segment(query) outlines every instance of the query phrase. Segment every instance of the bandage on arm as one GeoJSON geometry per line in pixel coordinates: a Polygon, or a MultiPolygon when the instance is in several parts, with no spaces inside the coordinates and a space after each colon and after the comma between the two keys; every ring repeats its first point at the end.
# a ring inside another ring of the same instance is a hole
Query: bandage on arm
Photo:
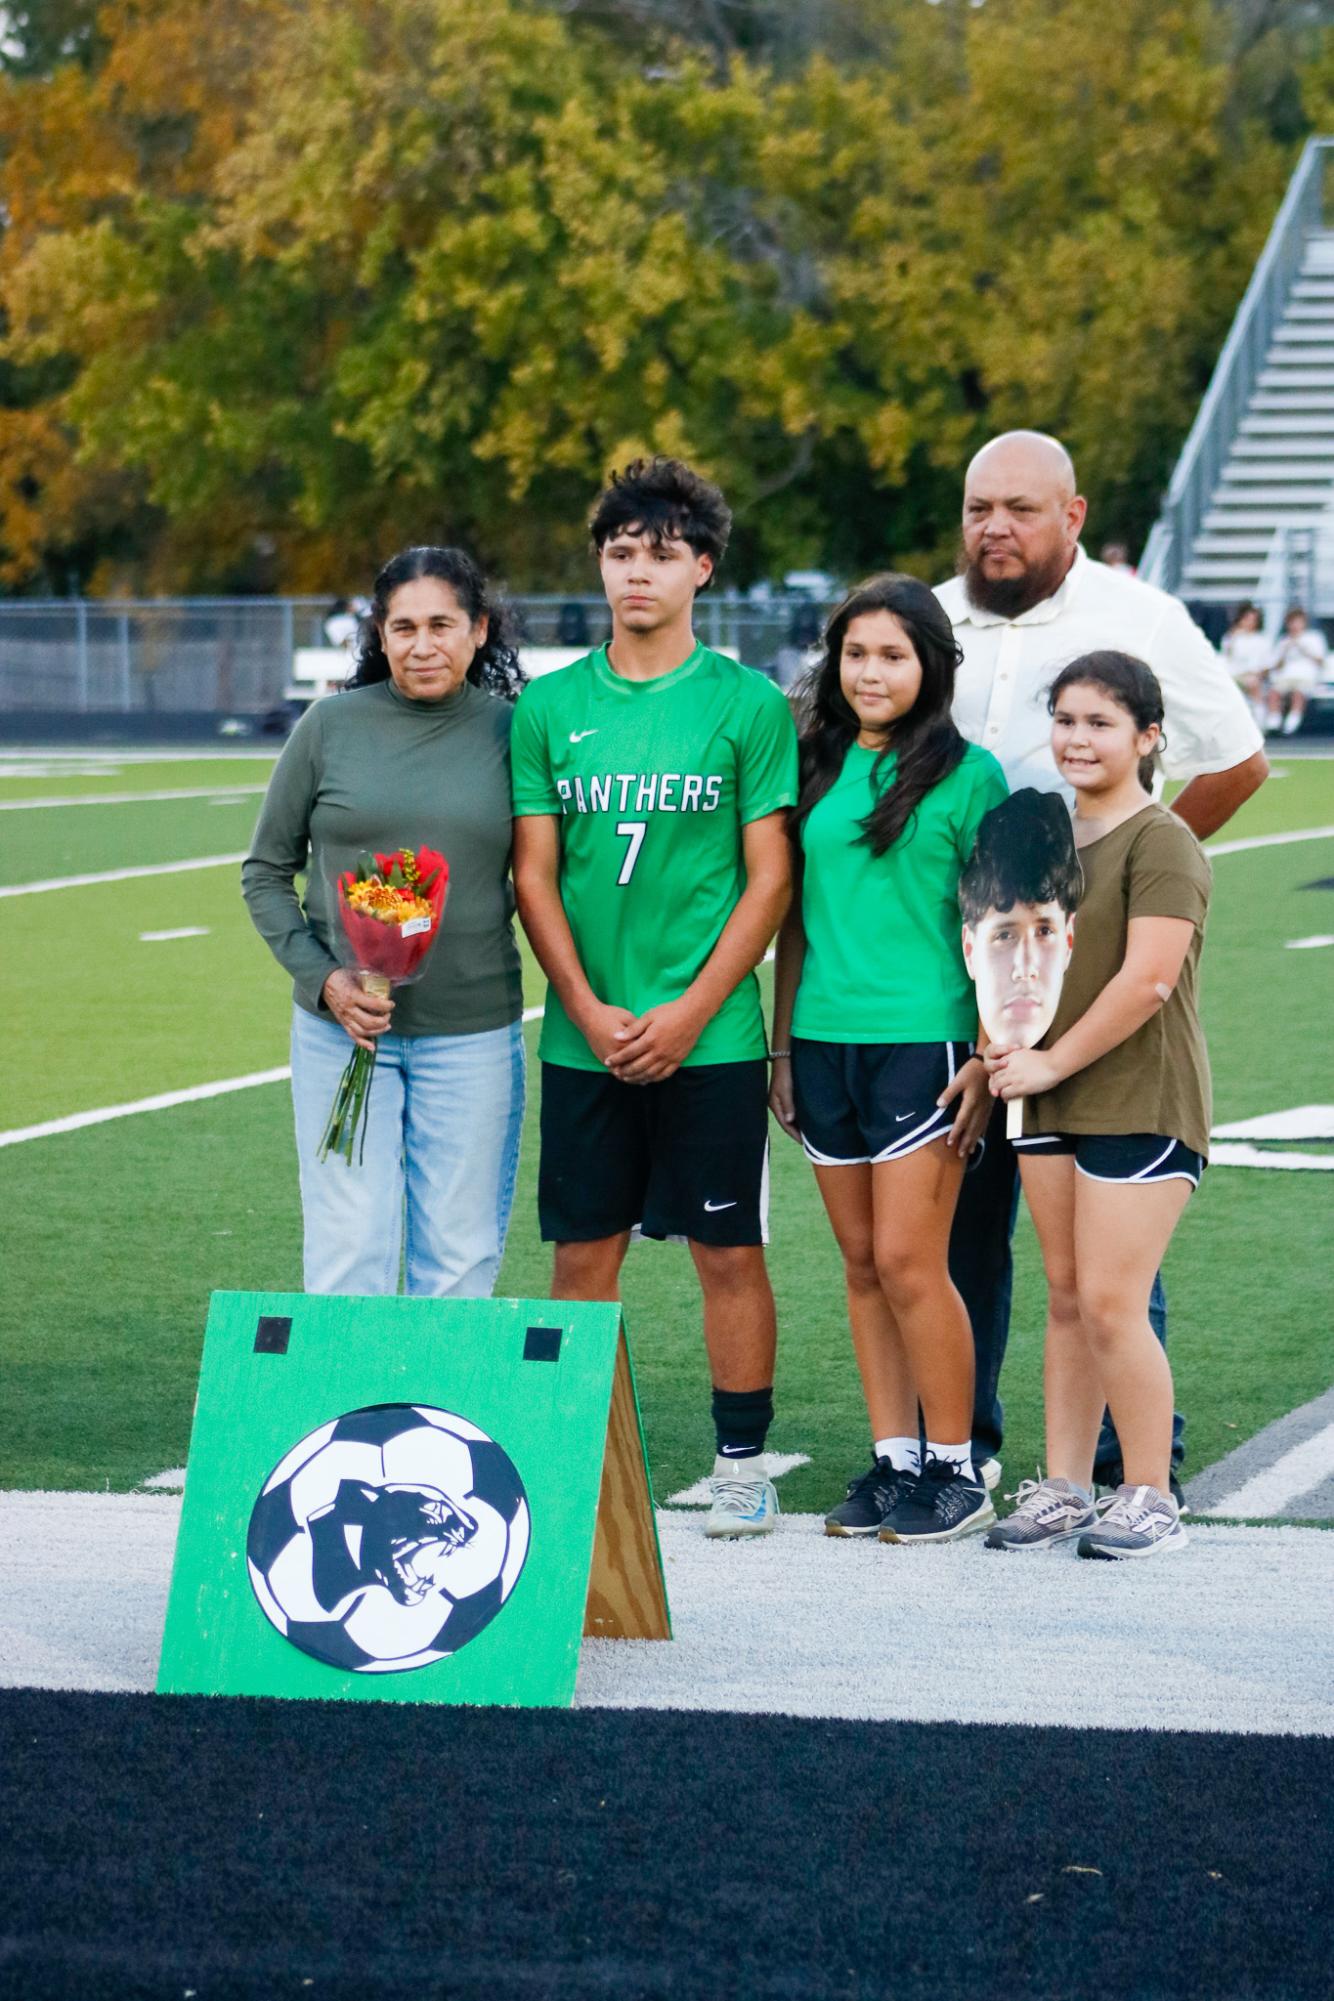
{"type": "Polygon", "coordinates": [[[1135,1033],[1170,999],[1196,931],[1192,919],[1143,915],[1129,919],[1126,953],[1120,969],[1084,1014],[1060,1038],[1050,1052],[1064,1079],[1082,1070],[1135,1033]]]}

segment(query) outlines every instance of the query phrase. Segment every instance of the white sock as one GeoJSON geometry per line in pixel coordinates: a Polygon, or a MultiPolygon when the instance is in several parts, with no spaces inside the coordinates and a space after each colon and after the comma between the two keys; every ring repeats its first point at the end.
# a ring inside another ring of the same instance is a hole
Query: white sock
{"type": "Polygon", "coordinates": [[[874,1444],[874,1454],[877,1460],[888,1459],[895,1471],[920,1472],[920,1442],[917,1436],[896,1436],[875,1439],[874,1444]]]}
{"type": "Polygon", "coordinates": [[[972,1461],[970,1440],[959,1444],[949,1444],[928,1440],[926,1444],[926,1456],[951,1464],[960,1475],[971,1481],[976,1478],[972,1461]]]}
{"type": "Polygon", "coordinates": [[[767,1455],[764,1451],[755,1456],[735,1457],[716,1454],[712,1477],[730,1480],[747,1480],[768,1479],[767,1455]]]}

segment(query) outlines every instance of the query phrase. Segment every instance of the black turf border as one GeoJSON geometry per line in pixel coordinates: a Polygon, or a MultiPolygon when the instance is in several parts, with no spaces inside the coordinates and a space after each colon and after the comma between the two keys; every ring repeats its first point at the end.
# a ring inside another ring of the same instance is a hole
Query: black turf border
{"type": "Polygon", "coordinates": [[[608,1996],[620,2001],[771,2001],[1053,1997],[1051,2001],[1327,2000],[1331,1990],[1334,1739],[824,1721],[640,1711],[553,1713],[21,1692],[0,1695],[0,1796],[8,1857],[0,1877],[0,1991],[8,2001],[491,2001],[608,1996]]]}

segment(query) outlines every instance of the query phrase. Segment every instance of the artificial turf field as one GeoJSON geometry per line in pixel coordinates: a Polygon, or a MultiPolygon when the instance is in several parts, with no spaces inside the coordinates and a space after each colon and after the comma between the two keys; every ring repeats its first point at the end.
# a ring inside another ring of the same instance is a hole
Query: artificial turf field
{"type": "MultiPolygon", "coordinates": [[[[211,1289],[299,1290],[299,1216],[287,1086],[278,1082],[0,1147],[7,1278],[0,1304],[0,1487],[129,1490],[184,1461],[207,1301],[211,1289]]],[[[233,863],[7,896],[25,884],[237,854],[245,849],[271,759],[238,757],[88,763],[55,753],[46,764],[6,763],[0,782],[0,979],[7,1025],[3,1125],[6,1132],[276,1068],[287,1062],[289,986],[248,924],[233,863]],[[141,934],[190,928],[204,935],[148,940],[141,934]]],[[[1193,1472],[1331,1385],[1334,1369],[1327,1257],[1330,1184],[1322,1174],[1216,1167],[1185,1214],[1167,1260],[1172,1355],[1193,1472]]],[[[1214,1068],[1216,1121],[1246,1118],[1327,1099],[1327,1042],[1334,950],[1285,950],[1290,941],[1334,930],[1334,838],[1220,855],[1204,967],[1205,1017],[1214,1068]]],[[[865,1425],[844,1324],[837,1256],[805,1161],[774,1129],[770,1259],[781,1318],[774,1449],[808,1458],[782,1481],[784,1508],[822,1511],[865,1457],[865,1425]]],[[[711,1451],[693,1275],[683,1248],[645,1244],[631,1252],[624,1285],[657,1495],[687,1487],[707,1469],[711,1451]]],[[[1016,1242],[1016,1302],[1005,1379],[1007,1464],[1018,1474],[1040,1459],[1041,1276],[1026,1218],[1016,1242]]],[[[1227,842],[1334,824],[1334,761],[1279,758],[1271,781],[1226,830],[1227,842]]],[[[532,1062],[524,1154],[501,1292],[541,1297],[549,1270],[535,1220],[537,1062],[532,1062]]],[[[528,961],[526,1001],[541,1005],[542,978],[528,961]]]]}
{"type": "MultiPolygon", "coordinates": [[[[1062,1612],[1048,1673],[1055,1692],[1147,1660],[1173,1696],[1146,1729],[881,1721],[614,1707],[548,1714],[151,1697],[12,1686],[0,1693],[0,1808],[12,1850],[0,1877],[0,1996],[5,2001],[478,2001],[484,1996],[918,2000],[961,1989],[1004,2001],[1325,2001],[1333,1943],[1328,1852],[1334,1735],[1276,1735],[1263,1677],[1230,1685],[1237,1736],[1199,1726],[1223,1643],[1197,1668],[1164,1619],[1121,1573],[1119,1607],[1098,1566],[1076,1566],[1081,1599],[1062,1612]]],[[[0,1488],[131,1492],[185,1458],[206,1303],[213,1288],[296,1289],[300,1227],[286,1085],[281,1081],[24,1138],[30,1128],[279,1068],[286,1060],[288,989],[245,919],[234,862],[12,895],[25,885],[233,856],[245,849],[269,760],[234,758],[108,762],[55,753],[42,764],[0,761],[0,970],[7,1028],[1,1125],[0,1488]]],[[[1325,1174],[1216,1168],[1186,1213],[1168,1262],[1173,1364],[1196,1470],[1328,1388],[1333,1378],[1325,1174]]],[[[1333,931],[1334,835],[1219,856],[1203,984],[1220,1122],[1326,1100],[1331,949],[1285,947],[1333,931]]],[[[807,1455],[780,1488],[787,1511],[823,1510],[865,1454],[865,1429],[843,1321],[837,1260],[802,1156],[775,1133],[771,1258],[781,1322],[776,1451],[807,1455]]],[[[657,1494],[691,1485],[712,1456],[693,1281],[683,1250],[644,1244],[630,1255],[625,1289],[657,1494]]],[[[915,1573],[913,1587],[941,1602],[932,1622],[895,1604],[892,1553],[851,1548],[853,1557],[888,1556],[877,1615],[898,1638],[876,1675],[918,1686],[943,1642],[980,1689],[1001,1668],[959,1550],[915,1573]]],[[[1040,1458],[1040,1283],[1031,1231],[1020,1224],[1005,1458],[1015,1479],[1040,1458]]],[[[1227,831],[1228,841],[1334,826],[1334,762],[1294,758],[1227,831]]],[[[534,1216],[536,1069],[503,1292],[541,1296],[548,1271],[534,1216]]],[[[21,1578],[43,1579],[41,1522],[9,1566],[0,1640],[25,1633],[21,1578]]],[[[1323,1684],[1306,1605],[1286,1643],[1317,1716],[1323,1684]]],[[[710,1548],[740,1587],[759,1551],[710,1548]]],[[[46,1568],[79,1591],[77,1535],[46,1568]]],[[[1264,1540],[1229,1547],[1230,1577],[1265,1559],[1264,1540]]],[[[770,1640],[763,1672],[781,1709],[784,1651],[770,1640]]],[[[1009,1622],[1021,1641],[1034,1614],[1017,1582],[1009,1622]]],[[[1190,1589],[1207,1585],[1207,1541],[1198,1533],[1190,1589]]],[[[173,1509],[142,1498],[105,1507],[173,1509]]]]}

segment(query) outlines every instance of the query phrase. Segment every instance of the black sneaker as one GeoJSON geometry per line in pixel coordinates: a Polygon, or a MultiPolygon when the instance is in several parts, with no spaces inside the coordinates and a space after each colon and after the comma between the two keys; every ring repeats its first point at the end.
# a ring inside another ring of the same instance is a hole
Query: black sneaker
{"type": "Polygon", "coordinates": [[[928,1458],[920,1475],[914,1479],[879,1527],[879,1539],[893,1543],[934,1543],[957,1539],[987,1528],[996,1519],[991,1497],[981,1479],[965,1479],[950,1463],[928,1458]]]}
{"type": "Polygon", "coordinates": [[[875,1534],[887,1514],[893,1509],[912,1475],[895,1470],[888,1459],[881,1459],[848,1484],[845,1499],[828,1512],[824,1521],[825,1534],[831,1536],[859,1536],[875,1534]]]}

